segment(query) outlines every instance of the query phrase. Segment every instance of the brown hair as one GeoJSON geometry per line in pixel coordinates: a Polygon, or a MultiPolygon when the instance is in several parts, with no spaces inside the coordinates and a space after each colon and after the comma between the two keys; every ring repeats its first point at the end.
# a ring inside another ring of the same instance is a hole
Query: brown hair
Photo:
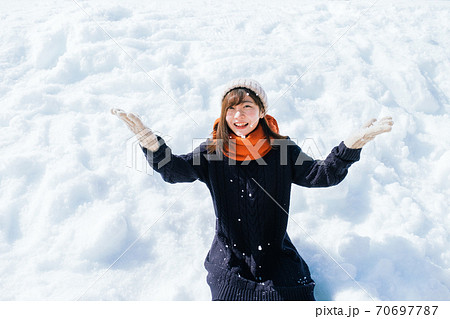
{"type": "MultiPolygon", "coordinates": [[[[266,110],[260,99],[253,91],[246,88],[234,88],[227,93],[222,100],[221,113],[218,123],[214,127],[214,131],[216,131],[216,135],[214,140],[210,140],[207,147],[209,153],[213,153],[217,151],[223,152],[223,145],[229,145],[229,138],[231,131],[226,121],[226,114],[228,109],[233,106],[240,104],[244,100],[247,95],[251,97],[259,107],[260,112],[265,114],[266,110]],[[222,141],[222,143],[217,143],[217,141],[222,141]]],[[[277,139],[286,139],[286,136],[283,136],[272,130],[269,126],[265,117],[259,119],[258,125],[261,125],[266,138],[270,142],[270,138],[277,139]]]]}

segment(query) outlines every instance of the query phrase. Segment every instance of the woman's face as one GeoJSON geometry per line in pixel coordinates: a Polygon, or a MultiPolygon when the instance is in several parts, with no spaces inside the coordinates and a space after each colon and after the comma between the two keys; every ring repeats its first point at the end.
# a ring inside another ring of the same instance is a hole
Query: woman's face
{"type": "Polygon", "coordinates": [[[226,112],[226,121],[229,127],[236,135],[241,136],[246,136],[250,133],[257,127],[259,120],[263,115],[260,111],[259,106],[255,102],[250,96],[246,96],[243,101],[239,104],[229,107],[226,112]]]}

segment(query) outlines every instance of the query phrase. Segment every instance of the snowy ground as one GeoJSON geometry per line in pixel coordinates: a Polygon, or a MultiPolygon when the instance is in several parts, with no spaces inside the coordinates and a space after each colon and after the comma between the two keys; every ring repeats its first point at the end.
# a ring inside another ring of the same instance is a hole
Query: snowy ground
{"type": "Polygon", "coordinates": [[[311,269],[317,284],[316,299],[325,300],[450,300],[450,181],[450,1],[382,1],[330,1],[222,1],[140,1],[18,1],[0,2],[0,300],[210,300],[203,262],[214,234],[214,214],[208,191],[202,183],[168,185],[142,165],[133,145],[132,133],[108,111],[113,106],[140,113],[149,126],[167,137],[175,153],[192,151],[192,145],[207,137],[219,112],[219,95],[225,83],[236,77],[255,77],[268,92],[271,114],[277,118],[282,134],[288,135],[317,157],[323,157],[354,129],[371,117],[394,116],[394,130],[364,147],[361,161],[354,165],[344,183],[328,190],[293,187],[289,234],[311,269]]]}

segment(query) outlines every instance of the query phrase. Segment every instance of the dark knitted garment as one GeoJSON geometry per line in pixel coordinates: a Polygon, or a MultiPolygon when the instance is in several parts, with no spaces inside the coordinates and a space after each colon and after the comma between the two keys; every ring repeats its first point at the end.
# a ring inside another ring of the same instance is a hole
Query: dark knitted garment
{"type": "Polygon", "coordinates": [[[314,300],[314,282],[311,278],[308,266],[299,254],[286,233],[292,183],[307,187],[326,187],[338,184],[346,176],[349,166],[360,158],[360,150],[350,149],[342,143],[334,148],[324,161],[314,160],[301,151],[300,147],[288,139],[282,141],[261,159],[242,162],[237,162],[219,154],[207,155],[206,141],[191,153],[184,155],[174,155],[162,139],[158,137],[161,147],[153,153],[143,149],[150,165],[169,183],[200,181],[204,182],[210,190],[216,215],[216,233],[210,250],[205,261],[205,267],[208,272],[207,280],[212,293],[212,299],[227,300],[314,300]]]}

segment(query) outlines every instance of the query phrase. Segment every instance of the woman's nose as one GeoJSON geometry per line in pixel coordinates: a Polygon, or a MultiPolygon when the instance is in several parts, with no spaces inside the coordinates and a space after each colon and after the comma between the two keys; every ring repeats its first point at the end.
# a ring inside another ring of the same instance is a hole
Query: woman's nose
{"type": "Polygon", "coordinates": [[[243,116],[243,114],[242,110],[236,110],[234,117],[237,118],[241,116],[242,114],[243,116]]]}

